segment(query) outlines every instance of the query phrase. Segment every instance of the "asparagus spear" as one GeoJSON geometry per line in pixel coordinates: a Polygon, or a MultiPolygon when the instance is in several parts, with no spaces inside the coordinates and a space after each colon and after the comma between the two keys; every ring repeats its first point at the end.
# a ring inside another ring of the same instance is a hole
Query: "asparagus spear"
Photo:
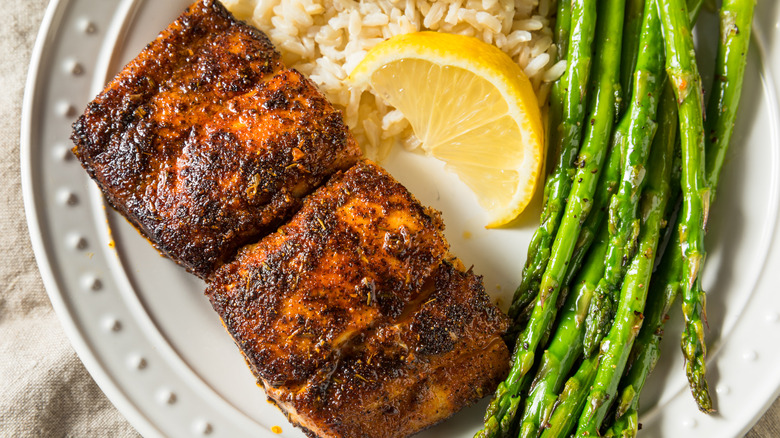
{"type": "Polygon", "coordinates": [[[628,260],[633,256],[639,225],[636,213],[644,180],[646,162],[657,126],[655,120],[660,94],[665,81],[663,44],[660,31],[660,24],[654,0],[646,0],[643,20],[632,95],[631,105],[623,121],[629,125],[628,132],[621,147],[624,163],[619,189],[611,200],[609,212],[610,244],[605,258],[606,268],[604,277],[598,284],[589,310],[583,347],[586,355],[592,354],[611,325],[618,293],[628,260]]]}
{"type": "MultiPolygon", "coordinates": [[[[724,159],[728,149],[740,98],[754,5],[751,0],[728,0],[723,3],[720,14],[721,18],[720,41],[716,62],[713,89],[708,103],[706,126],[706,178],[714,200],[724,159]]],[[[631,354],[636,358],[629,372],[621,383],[623,394],[621,400],[626,399],[625,407],[617,411],[618,417],[611,431],[614,436],[634,436],[629,432],[636,420],[632,418],[637,416],[639,395],[649,374],[657,362],[661,338],[668,311],[679,292],[679,283],[676,279],[681,278],[682,258],[679,247],[679,235],[674,235],[651,283],[651,292],[653,299],[649,300],[646,320],[631,354]]],[[[705,392],[693,392],[698,401],[705,392]]],[[[701,404],[706,404],[707,399],[703,399],[701,404]]]]}
{"type": "MultiPolygon", "coordinates": [[[[545,184],[544,193],[544,204],[539,228],[535,232],[529,245],[526,263],[523,270],[521,283],[515,292],[508,316],[517,319],[522,309],[532,302],[538,290],[541,278],[549,260],[551,247],[563,214],[565,202],[571,190],[573,165],[579,148],[588,94],[588,87],[593,41],[596,23],[596,2],[585,0],[571,0],[570,8],[566,8],[566,0],[562,0],[561,5],[558,9],[561,18],[556,22],[556,33],[562,41],[567,34],[565,25],[570,22],[569,41],[565,46],[559,41],[559,57],[568,59],[566,71],[558,86],[553,88],[552,104],[561,99],[558,93],[562,93],[562,111],[559,128],[550,139],[556,143],[548,143],[548,153],[556,152],[557,162],[545,184]]],[[[550,108],[550,126],[557,121],[557,108],[550,108]]]]}
{"type": "MultiPolygon", "coordinates": [[[[509,312],[513,317],[516,323],[512,330],[517,330],[533,308],[533,300],[539,287],[539,281],[546,267],[550,254],[546,249],[539,253],[540,246],[538,241],[532,241],[528,248],[528,255],[521,282],[515,292],[509,312]],[[529,271],[531,265],[537,267],[529,271]]],[[[564,73],[558,80],[554,82],[550,91],[550,106],[547,113],[547,169],[555,169],[555,159],[560,159],[560,151],[556,150],[561,147],[563,125],[561,121],[564,105],[565,91],[568,86],[568,76],[564,73]]],[[[571,0],[559,0],[556,16],[554,37],[557,48],[557,61],[566,58],[571,27],[571,0]]],[[[510,331],[509,336],[517,336],[510,331]]],[[[538,237],[534,233],[534,238],[538,237]]]]}
{"type": "MultiPolygon", "coordinates": [[[[633,232],[626,241],[627,226],[635,230],[635,221],[627,222],[635,215],[637,190],[635,177],[643,171],[643,159],[646,160],[647,143],[652,139],[652,133],[642,133],[644,118],[652,107],[648,106],[649,100],[643,97],[652,88],[657,95],[659,83],[658,79],[664,76],[663,72],[658,72],[658,54],[663,60],[663,53],[650,50],[648,45],[662,45],[659,37],[648,37],[641,43],[644,51],[651,56],[644,61],[638,77],[652,77],[654,87],[634,87],[633,97],[635,114],[631,113],[627,118],[634,121],[630,129],[631,135],[626,137],[627,150],[625,150],[626,164],[620,191],[610,206],[610,226],[615,226],[615,236],[612,241],[618,246],[612,248],[608,260],[612,269],[608,273],[605,283],[597,289],[596,298],[591,304],[592,310],[590,317],[594,319],[589,328],[590,333],[586,335],[586,354],[591,354],[611,323],[612,309],[619,284],[605,290],[605,285],[620,281],[626,268],[617,269],[621,261],[620,253],[631,248],[630,244],[634,239],[633,232]],[[604,306],[607,296],[609,306],[604,306]],[[616,224],[623,224],[622,231],[616,224]],[[621,251],[620,245],[626,245],[621,251]],[[598,311],[602,312],[599,316],[598,311]]],[[[702,0],[687,0],[692,22],[696,19],[702,4],[702,0]]],[[[630,254],[623,254],[622,260],[628,259],[630,254]]],[[[660,26],[656,26],[655,32],[660,32],[660,26]]],[[[654,2],[652,7],[657,8],[654,2]]],[[[655,124],[648,127],[654,128],[655,124]]]]}
{"type": "MultiPolygon", "coordinates": [[[[707,150],[711,151],[706,157],[707,185],[710,193],[714,193],[733,129],[741,88],[749,42],[754,2],[742,0],[728,0],[723,2],[720,14],[720,42],[716,65],[716,74],[708,110],[707,150]]],[[[705,364],[706,348],[702,318],[706,321],[706,296],[701,287],[701,279],[697,278],[693,288],[683,288],[683,313],[685,321],[681,344],[686,360],[686,373],[699,407],[703,411],[708,412],[713,410],[705,378],[705,364]]],[[[705,204],[704,223],[706,227],[708,205],[705,204]]]]}
{"type": "MultiPolygon", "coordinates": [[[[601,355],[596,355],[584,361],[575,375],[568,382],[548,423],[549,429],[543,433],[542,437],[566,436],[573,427],[580,414],[593,379],[588,380],[588,376],[595,375],[594,363],[598,363],[601,355]]],[[[659,110],[659,130],[654,140],[653,149],[661,149],[660,145],[668,146],[670,139],[674,142],[676,126],[676,106],[673,96],[669,90],[662,98],[659,110]],[[667,112],[666,108],[672,109],[667,112]]],[[[679,159],[674,161],[671,170],[673,175],[675,169],[679,167],[679,159]]],[[[668,207],[662,215],[667,217],[670,213],[668,207]]],[[[670,181],[670,185],[674,186],[677,181],[670,181]]],[[[680,191],[678,187],[670,190],[680,191]]]]}
{"type": "MultiPolygon", "coordinates": [[[[622,144],[624,140],[629,134],[629,130],[631,129],[630,118],[625,116],[613,136],[613,144],[622,144]]],[[[702,6],[702,0],[688,0],[688,5],[692,22],[694,22],[702,6]]],[[[672,169],[677,172],[674,176],[672,184],[677,186],[679,190],[679,182],[680,178],[679,169],[679,163],[672,169]]],[[[666,105],[666,108],[672,108],[674,96],[663,96],[662,99],[666,98],[670,99],[670,103],[666,105]]],[[[642,90],[634,90],[633,96],[641,96],[642,90]]],[[[572,266],[577,266],[574,255],[572,258],[572,266]]],[[[620,155],[620,148],[616,148],[616,152],[619,157],[620,155]]],[[[677,111],[676,106],[673,110],[676,118],[677,111]]],[[[579,237],[581,241],[583,238],[584,230],[579,237]]],[[[667,217],[670,215],[671,211],[664,216],[667,217]]],[[[644,22],[644,17],[643,16],[640,24],[644,22]]],[[[670,203],[669,205],[673,207],[676,204],[670,203]]],[[[655,3],[652,8],[656,8],[655,3]]],[[[629,13],[627,10],[627,16],[629,13]]]]}
{"type": "Polygon", "coordinates": [[[670,189],[669,180],[674,159],[674,144],[673,137],[659,137],[652,147],[648,172],[647,185],[642,194],[642,223],[637,254],[633,259],[623,282],[619,306],[613,326],[602,344],[598,371],[579,420],[576,436],[597,436],[609,406],[607,401],[614,397],[632,346],[642,324],[644,306],[662,226],[670,189]]]}
{"type": "MultiPolygon", "coordinates": [[[[636,70],[631,110],[622,120],[615,132],[615,141],[611,153],[609,169],[613,166],[618,167],[613,171],[618,174],[620,166],[621,149],[626,148],[627,161],[622,190],[613,199],[629,199],[635,209],[640,194],[631,192],[640,188],[625,188],[637,180],[636,175],[644,172],[635,170],[644,167],[648,150],[655,130],[655,115],[658,90],[664,79],[662,44],[660,40],[660,25],[655,3],[650,0],[640,0],[647,6],[642,8],[645,12],[640,22],[642,31],[637,39],[642,50],[637,57],[636,70]]],[[[539,373],[535,379],[522,422],[521,436],[536,436],[539,426],[548,416],[564,378],[579,355],[571,350],[582,346],[584,330],[582,308],[576,305],[587,307],[594,290],[604,272],[604,252],[614,252],[614,238],[609,242],[600,242],[589,255],[588,263],[582,272],[575,288],[575,296],[568,300],[551,345],[544,354],[539,373]]],[[[588,222],[600,216],[597,212],[588,217],[588,222]]],[[[608,230],[614,234],[614,227],[602,229],[602,233],[608,230]]],[[[572,259],[571,267],[577,263],[572,259]]],[[[584,228],[580,235],[582,241],[584,228]]],[[[605,198],[610,196],[608,191],[605,198]]]]}
{"type": "Polygon", "coordinates": [[[575,374],[567,380],[563,390],[558,398],[556,406],[550,417],[549,422],[545,425],[546,429],[541,433],[541,438],[560,438],[569,436],[570,431],[573,429],[582,410],[591,385],[597,373],[599,366],[600,355],[595,355],[584,360],[575,374]]]}
{"type": "MultiPolygon", "coordinates": [[[[621,71],[620,75],[621,87],[624,90],[632,90],[633,86],[634,74],[640,48],[640,39],[644,18],[645,0],[629,0],[626,7],[624,28],[623,35],[623,44],[621,58],[621,71]]],[[[620,101],[619,114],[622,117],[631,101],[625,99],[620,101]]]]}
{"type": "MultiPolygon", "coordinates": [[[[592,210],[582,227],[575,250],[572,255],[564,285],[568,285],[579,270],[590,246],[593,242],[600,227],[603,216],[594,212],[600,212],[607,209],[609,201],[614,191],[617,181],[621,157],[619,148],[613,150],[615,144],[621,143],[627,134],[627,126],[623,128],[617,128],[613,134],[610,149],[610,155],[607,159],[607,165],[596,193],[592,210]],[[608,169],[615,169],[614,174],[608,169]]],[[[633,76],[639,44],[644,8],[644,0],[628,0],[626,7],[621,58],[620,76],[621,90],[632,90],[633,76]]],[[[622,119],[625,108],[629,101],[619,97],[618,118],[622,119]]]]}
{"type": "MultiPolygon", "coordinates": [[[[476,436],[491,436],[506,434],[511,427],[518,404],[520,384],[528,381],[527,374],[534,362],[536,350],[542,339],[548,337],[557,309],[557,298],[582,225],[589,214],[602,165],[607,153],[609,137],[615,117],[616,105],[615,85],[618,79],[623,17],[625,5],[622,0],[606,0],[601,6],[600,19],[597,28],[598,51],[596,56],[595,75],[596,92],[591,104],[591,122],[586,125],[585,139],[577,161],[577,167],[571,192],[561,224],[553,243],[548,265],[544,273],[534,307],[528,323],[516,342],[512,367],[506,380],[499,385],[486,413],[484,428],[476,436]]],[[[577,15],[573,12],[573,27],[577,15]]]]}
{"type": "MultiPolygon", "coordinates": [[[[548,111],[546,145],[547,155],[546,169],[549,171],[555,168],[556,161],[560,156],[560,149],[562,138],[562,119],[565,100],[565,93],[568,82],[566,73],[553,83],[550,92],[550,103],[548,111]]],[[[571,29],[571,0],[559,0],[556,15],[556,23],[554,31],[554,40],[557,47],[555,62],[566,59],[571,29]]]]}
{"type": "MultiPolygon", "coordinates": [[[[679,244],[679,234],[672,232],[675,220],[671,217],[667,226],[671,239],[651,281],[650,290],[642,327],[629,356],[629,369],[621,380],[621,392],[615,407],[616,414],[615,423],[604,433],[605,437],[635,437],[638,431],[638,407],[639,397],[648,376],[657,362],[660,352],[660,342],[663,335],[663,327],[668,317],[668,312],[680,290],[679,280],[682,276],[682,257],[679,244]]],[[[659,107],[659,116],[658,141],[666,143],[674,139],[678,124],[676,104],[674,100],[673,90],[667,85],[659,107]]],[[[670,199],[676,199],[680,193],[681,160],[678,137],[674,142],[676,146],[670,181],[670,199]]],[[[688,0],[691,24],[695,22],[703,0],[688,0]]],[[[669,202],[664,217],[670,217],[676,204],[669,202]]]]}
{"type": "MultiPolygon", "coordinates": [[[[562,282],[562,287],[559,297],[559,303],[563,303],[568,295],[569,286],[578,274],[593,243],[601,229],[602,222],[606,215],[610,198],[616,189],[620,171],[621,157],[620,148],[615,146],[625,134],[626,129],[618,127],[613,134],[613,138],[609,154],[596,190],[591,211],[583,224],[568,265],[567,271],[562,282]]],[[[533,309],[533,304],[525,309],[523,313],[530,313],[533,309]]],[[[601,268],[599,275],[603,275],[603,262],[601,268]]]]}
{"type": "MultiPolygon", "coordinates": [[[[660,342],[663,335],[663,326],[668,317],[669,310],[679,292],[681,269],[679,242],[675,239],[676,233],[672,232],[664,254],[651,280],[642,327],[629,356],[628,370],[621,380],[620,396],[616,405],[615,422],[604,436],[635,437],[638,430],[638,409],[639,395],[650,372],[657,362],[660,351],[660,342]]],[[[677,129],[677,109],[672,89],[667,85],[659,109],[659,126],[657,135],[662,142],[674,141],[676,149],[670,180],[670,199],[678,199],[680,191],[679,179],[680,173],[679,139],[675,140],[677,129]]],[[[664,217],[670,217],[675,203],[668,202],[664,217]]],[[[673,224],[669,223],[666,228],[671,231],[673,224]]]]}
{"type": "MultiPolygon", "coordinates": [[[[635,437],[638,431],[638,419],[639,397],[649,374],[657,363],[660,352],[660,342],[663,335],[663,327],[668,317],[668,313],[679,292],[679,282],[673,281],[658,287],[661,283],[652,279],[642,328],[632,348],[630,359],[631,365],[626,374],[621,380],[621,388],[615,414],[615,422],[604,435],[610,437],[635,437]]],[[[679,247],[671,247],[667,248],[655,275],[665,278],[681,274],[681,264],[670,264],[669,260],[680,257],[679,247]],[[665,256],[671,252],[676,253],[676,256],[665,256]]]]}
{"type": "MultiPolygon", "coordinates": [[[[701,8],[703,1],[701,0],[688,0],[688,6],[691,20],[692,24],[696,19],[701,8]]],[[[620,143],[624,137],[629,134],[621,134],[620,128],[615,134],[616,142],[620,143]]],[[[673,184],[679,185],[679,173],[678,173],[673,184]]],[[[621,125],[628,122],[628,116],[621,121],[621,125]]],[[[634,96],[640,95],[641,91],[637,92],[635,89],[634,96]]],[[[675,170],[679,171],[679,166],[675,166],[675,170]]],[[[677,113],[675,107],[674,109],[675,118],[677,113]]],[[[670,203],[669,205],[673,207],[676,204],[670,203]]],[[[627,10],[627,16],[631,13],[627,10]]],[[[667,105],[667,108],[671,108],[671,105],[667,105]]],[[[625,130],[629,130],[627,126],[625,130]]],[[[625,52],[625,46],[624,48],[624,54],[625,52]]],[[[624,36],[626,33],[624,31],[624,36]]],[[[654,8],[657,6],[653,6],[654,8]]]]}
{"type": "Polygon", "coordinates": [[[704,293],[697,278],[705,256],[703,237],[709,209],[710,192],[704,177],[705,167],[701,80],[696,65],[693,39],[686,6],[682,0],[659,0],[659,6],[666,46],[667,56],[666,70],[671,80],[678,102],[683,163],[682,170],[682,184],[683,200],[678,227],[683,264],[681,285],[685,323],[681,342],[686,361],[686,374],[701,410],[707,412],[713,411],[704,374],[704,362],[705,346],[703,336],[704,293]]]}
{"type": "MultiPolygon", "coordinates": [[[[587,306],[595,285],[593,281],[603,275],[604,269],[603,259],[608,246],[601,241],[589,254],[590,258],[575,287],[575,296],[566,303],[552,343],[544,354],[539,373],[535,379],[522,422],[521,436],[535,436],[539,426],[547,417],[565,376],[578,356],[571,350],[582,346],[583,329],[581,309],[575,309],[577,303],[587,306]]],[[[644,47],[637,68],[637,81],[633,94],[634,110],[623,119],[616,130],[608,164],[600,182],[600,188],[594,200],[595,209],[611,196],[620,164],[621,148],[624,138],[628,142],[643,142],[642,137],[652,136],[655,124],[650,113],[654,111],[655,94],[664,74],[662,56],[658,49],[662,47],[657,13],[654,2],[651,9],[639,8],[653,13],[653,19],[646,23],[640,18],[643,29],[639,46],[644,47]],[[642,122],[633,121],[635,117],[643,117],[649,132],[642,132],[642,122]],[[648,74],[646,68],[653,67],[653,74],[648,74]],[[647,49],[654,42],[656,50],[647,49]]],[[[579,240],[569,264],[569,272],[563,281],[566,286],[571,280],[572,272],[576,272],[603,216],[597,209],[588,217],[580,233],[579,240]]],[[[627,11],[626,15],[636,11],[635,5],[632,11],[627,11]]],[[[646,144],[652,140],[643,140],[646,144]]]]}
{"type": "Polygon", "coordinates": [[[611,129],[614,123],[616,98],[615,86],[619,72],[622,22],[625,4],[618,0],[606,0],[601,7],[597,36],[598,46],[595,69],[595,94],[591,103],[590,122],[586,127],[585,138],[577,160],[577,168],[570,196],[567,202],[564,216],[554,242],[548,266],[544,273],[536,304],[528,326],[520,337],[521,353],[533,353],[540,335],[548,329],[556,310],[554,304],[568,268],[569,261],[576,245],[581,228],[591,210],[602,166],[607,154],[611,129]]]}
{"type": "Polygon", "coordinates": [[[741,93],[750,39],[753,11],[756,2],[749,0],[724,0],[720,13],[720,41],[717,54],[714,81],[707,110],[707,127],[706,181],[714,199],[721,171],[732,135],[741,93]]]}
{"type": "Polygon", "coordinates": [[[606,227],[600,227],[598,236],[588,254],[586,262],[578,276],[572,291],[567,298],[552,341],[548,348],[544,351],[539,369],[531,386],[531,391],[526,401],[525,410],[521,423],[519,436],[525,438],[538,436],[542,426],[548,420],[561,388],[569,371],[581,355],[584,330],[582,330],[589,303],[596,285],[603,275],[604,267],[603,260],[608,244],[608,233],[606,227]]]}

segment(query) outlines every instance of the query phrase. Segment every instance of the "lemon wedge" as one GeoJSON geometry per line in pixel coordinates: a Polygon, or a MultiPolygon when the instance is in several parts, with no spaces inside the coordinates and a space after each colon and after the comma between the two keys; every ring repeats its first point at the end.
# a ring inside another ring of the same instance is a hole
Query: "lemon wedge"
{"type": "Polygon", "coordinates": [[[521,68],[507,55],[495,47],[472,37],[434,32],[418,32],[393,37],[375,46],[350,74],[350,81],[357,87],[370,87],[389,104],[400,110],[410,123],[425,152],[445,162],[447,169],[454,172],[475,194],[488,215],[488,228],[504,225],[516,218],[530,202],[536,189],[542,167],[543,151],[543,131],[540,110],[531,84],[521,68]]]}

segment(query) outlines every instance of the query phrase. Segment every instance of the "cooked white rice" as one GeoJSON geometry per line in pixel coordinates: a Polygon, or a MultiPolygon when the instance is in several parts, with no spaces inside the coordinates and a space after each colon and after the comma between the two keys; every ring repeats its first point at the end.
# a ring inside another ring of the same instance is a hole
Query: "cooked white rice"
{"type": "Polygon", "coordinates": [[[565,62],[554,63],[556,46],[552,43],[551,17],[554,13],[555,0],[446,0],[442,1],[402,0],[355,1],[350,0],[222,0],[226,7],[240,19],[248,21],[266,33],[281,53],[285,64],[309,76],[333,104],[343,112],[345,119],[367,156],[380,160],[397,141],[410,150],[420,145],[402,114],[368,91],[353,89],[345,80],[351,71],[374,45],[395,35],[424,30],[430,30],[474,36],[501,49],[521,66],[532,82],[541,105],[546,101],[550,82],[561,75],[565,67],[565,62]]]}

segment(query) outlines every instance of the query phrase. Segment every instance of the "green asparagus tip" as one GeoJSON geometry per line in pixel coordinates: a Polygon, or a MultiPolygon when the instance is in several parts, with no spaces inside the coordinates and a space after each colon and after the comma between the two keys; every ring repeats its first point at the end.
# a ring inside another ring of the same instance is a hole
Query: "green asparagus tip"
{"type": "Polygon", "coordinates": [[[700,411],[704,413],[709,414],[716,412],[713,405],[705,375],[705,366],[703,358],[699,355],[693,360],[689,360],[686,364],[686,374],[689,381],[692,393],[700,411]]]}

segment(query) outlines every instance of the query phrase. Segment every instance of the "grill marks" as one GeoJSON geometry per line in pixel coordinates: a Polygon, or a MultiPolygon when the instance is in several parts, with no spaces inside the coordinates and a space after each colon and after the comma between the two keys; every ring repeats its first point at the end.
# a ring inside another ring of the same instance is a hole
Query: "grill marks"
{"type": "Polygon", "coordinates": [[[270,396],[292,420],[318,436],[405,436],[435,423],[491,391],[506,372],[509,352],[500,337],[508,325],[504,316],[489,301],[479,279],[449,254],[439,214],[420,205],[407,190],[379,167],[364,160],[307,197],[301,210],[275,233],[242,250],[236,260],[221,268],[205,292],[270,396]],[[462,360],[483,355],[477,363],[464,364],[462,360]]]}
{"type": "Polygon", "coordinates": [[[218,2],[206,1],[195,4],[141,52],[88,107],[73,127],[74,151],[90,175],[98,182],[111,204],[130,219],[162,251],[200,277],[208,278],[214,269],[230,259],[240,247],[268,233],[300,207],[300,199],[324,182],[331,173],[349,167],[359,156],[359,150],[341,117],[306,77],[281,65],[280,57],[262,32],[236,21],[218,2]]]}

